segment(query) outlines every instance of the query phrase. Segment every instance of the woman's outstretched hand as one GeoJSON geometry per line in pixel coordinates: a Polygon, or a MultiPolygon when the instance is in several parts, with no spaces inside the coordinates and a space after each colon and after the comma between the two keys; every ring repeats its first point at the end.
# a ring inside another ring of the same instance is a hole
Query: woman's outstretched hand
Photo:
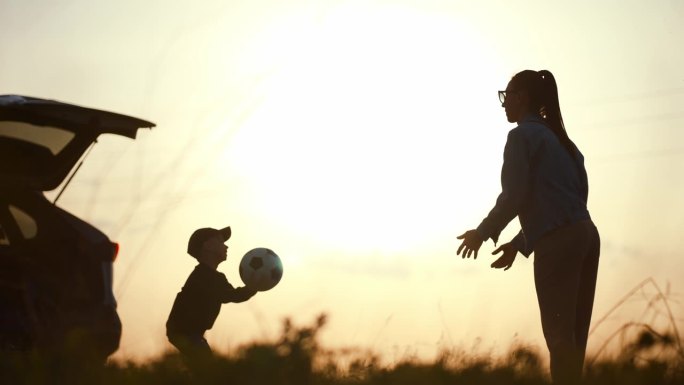
{"type": "Polygon", "coordinates": [[[474,252],[474,259],[477,259],[478,251],[481,246],[483,242],[482,238],[476,230],[470,230],[457,237],[457,239],[461,239],[463,240],[461,244],[457,250],[457,255],[460,255],[463,250],[462,258],[469,258],[474,252]]]}
{"type": "Polygon", "coordinates": [[[498,268],[496,269],[504,268],[504,271],[508,270],[512,266],[515,259],[518,251],[516,247],[510,242],[503,244],[492,252],[492,255],[498,254],[500,251],[504,253],[495,261],[491,265],[492,268],[498,268]]]}

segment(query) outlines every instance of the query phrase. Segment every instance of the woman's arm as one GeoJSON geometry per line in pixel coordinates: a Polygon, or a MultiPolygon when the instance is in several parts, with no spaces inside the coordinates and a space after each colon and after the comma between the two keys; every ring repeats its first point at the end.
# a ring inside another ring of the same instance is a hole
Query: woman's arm
{"type": "Polygon", "coordinates": [[[496,243],[501,232],[511,220],[517,216],[528,189],[529,181],[529,154],[528,145],[519,127],[509,132],[504,152],[504,160],[501,175],[502,191],[498,197],[495,206],[481,223],[476,230],[484,240],[491,238],[496,243]]]}

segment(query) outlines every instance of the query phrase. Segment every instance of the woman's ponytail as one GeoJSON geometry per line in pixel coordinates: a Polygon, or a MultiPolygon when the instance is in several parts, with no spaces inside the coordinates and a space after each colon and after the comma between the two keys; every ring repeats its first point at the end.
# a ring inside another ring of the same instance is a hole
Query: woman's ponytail
{"type": "Polygon", "coordinates": [[[575,144],[570,139],[565,128],[559,103],[558,91],[557,84],[553,75],[549,70],[542,70],[537,72],[541,79],[540,95],[541,109],[542,116],[547,123],[573,158],[577,156],[575,144]]]}
{"type": "Polygon", "coordinates": [[[577,151],[575,146],[568,136],[564,124],[560,108],[557,85],[553,74],[547,70],[536,71],[526,70],[515,75],[512,80],[518,88],[526,90],[529,96],[530,105],[529,106],[531,110],[539,114],[558,138],[561,143],[573,158],[577,156],[577,151]]]}

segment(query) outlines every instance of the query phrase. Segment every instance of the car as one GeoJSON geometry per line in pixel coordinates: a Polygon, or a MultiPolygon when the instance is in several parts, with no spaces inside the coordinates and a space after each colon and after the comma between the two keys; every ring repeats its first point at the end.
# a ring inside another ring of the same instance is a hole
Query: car
{"type": "Polygon", "coordinates": [[[76,165],[101,134],[113,134],[135,139],[138,129],[155,127],[154,123],[133,117],[52,100],[18,95],[0,95],[0,351],[64,350],[77,351],[103,361],[118,349],[121,335],[121,323],[113,290],[113,265],[120,247],[93,225],[58,206],[56,202],[61,193],[51,202],[44,193],[61,187],[65,188],[78,169],[76,165]]]}

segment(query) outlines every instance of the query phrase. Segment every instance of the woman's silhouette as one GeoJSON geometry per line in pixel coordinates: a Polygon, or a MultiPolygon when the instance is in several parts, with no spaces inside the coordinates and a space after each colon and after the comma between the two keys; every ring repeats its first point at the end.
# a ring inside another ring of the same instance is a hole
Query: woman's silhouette
{"type": "Polygon", "coordinates": [[[560,109],[556,82],[552,74],[545,70],[539,71],[525,70],[512,77],[505,91],[499,91],[499,97],[509,122],[519,124],[508,133],[501,176],[502,190],[493,209],[476,229],[467,231],[457,238],[463,240],[456,253],[465,257],[476,256],[482,242],[490,238],[496,243],[500,233],[511,220],[518,216],[522,229],[511,241],[498,247],[492,254],[504,253],[491,267],[507,269],[511,267],[518,252],[528,256],[534,251],[534,277],[544,335],[550,354],[552,380],[556,384],[575,383],[580,379],[584,360],[595,290],[600,248],[599,234],[587,211],[588,182],[582,154],[566,133],[560,109]]]}

